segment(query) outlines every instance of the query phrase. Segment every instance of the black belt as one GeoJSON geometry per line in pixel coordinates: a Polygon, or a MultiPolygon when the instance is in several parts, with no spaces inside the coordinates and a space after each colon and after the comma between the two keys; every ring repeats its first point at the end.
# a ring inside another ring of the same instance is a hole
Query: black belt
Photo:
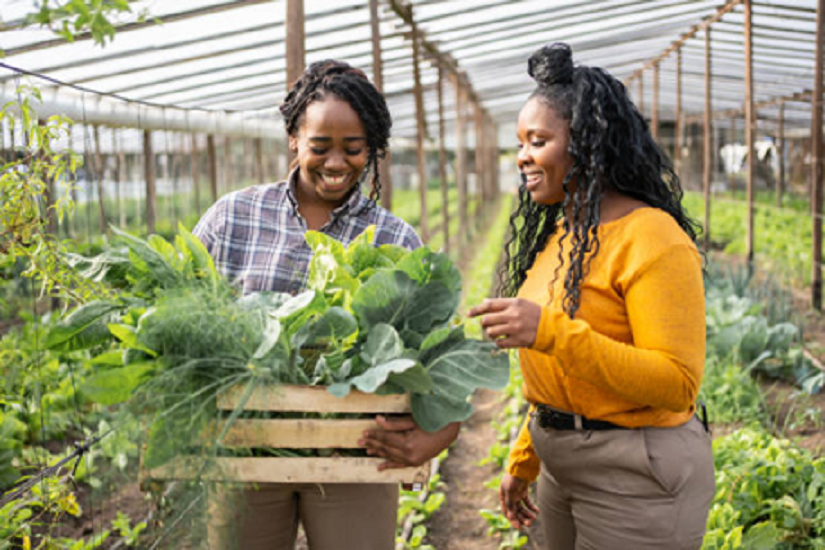
{"type": "Polygon", "coordinates": [[[536,410],[533,414],[540,427],[545,429],[566,430],[599,430],[628,429],[604,420],[592,420],[582,416],[555,410],[543,404],[536,404],[536,410]],[[577,427],[577,416],[581,424],[577,427]]]}

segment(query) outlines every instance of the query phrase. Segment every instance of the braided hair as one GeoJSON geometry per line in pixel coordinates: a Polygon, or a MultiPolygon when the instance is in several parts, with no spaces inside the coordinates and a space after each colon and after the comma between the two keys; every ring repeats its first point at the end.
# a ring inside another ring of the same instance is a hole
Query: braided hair
{"type": "Polygon", "coordinates": [[[309,104],[315,101],[323,101],[329,93],[348,103],[358,115],[366,132],[368,155],[366,171],[372,173],[372,190],[369,197],[374,205],[380,197],[381,186],[378,165],[379,160],[385,158],[392,124],[391,116],[384,97],[369,80],[364,72],[344,62],[332,60],[326,60],[312,63],[300,78],[296,80],[279,108],[284,120],[288,136],[296,136],[301,126],[304,114],[309,104]]]}
{"type": "Polygon", "coordinates": [[[600,247],[597,231],[600,221],[600,206],[605,189],[611,189],[666,211],[692,240],[696,240],[700,226],[687,215],[681,204],[683,191],[669,159],[652,137],[643,116],[629,98],[623,84],[602,68],[573,65],[571,48],[566,44],[558,43],[538,49],[528,60],[528,73],[538,84],[528,99],[538,98],[570,124],[569,152],[573,162],[563,181],[564,199],[562,203],[546,205],[534,202],[525,186],[519,186],[519,202],[510,219],[510,234],[506,247],[506,262],[499,271],[499,292],[506,296],[515,296],[525,280],[527,272],[561,225],[562,232],[555,278],[564,262],[563,243],[569,242],[569,269],[565,275],[562,307],[572,320],[579,309],[581,286],[600,247]]]}

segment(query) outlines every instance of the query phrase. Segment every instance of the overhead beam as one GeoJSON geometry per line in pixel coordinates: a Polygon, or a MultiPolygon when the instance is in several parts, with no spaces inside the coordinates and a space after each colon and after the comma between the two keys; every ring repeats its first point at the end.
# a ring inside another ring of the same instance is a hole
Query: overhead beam
{"type": "MultiPolygon", "coordinates": [[[[182,12],[163,15],[161,20],[165,24],[190,19],[196,17],[213,14],[258,4],[266,3],[272,0],[232,0],[221,4],[211,5],[182,12]]],[[[4,50],[6,58],[12,56],[62,45],[69,43],[65,38],[59,38],[4,50]]],[[[149,18],[145,21],[138,21],[116,27],[117,34],[139,30],[156,25],[156,18],[149,18]]],[[[90,32],[83,32],[73,36],[72,42],[78,42],[92,39],[94,35],[90,32]]]]}
{"type": "Polygon", "coordinates": [[[630,75],[626,80],[628,80],[639,77],[644,69],[651,68],[654,64],[662,61],[678,49],[690,39],[694,37],[700,32],[705,30],[713,23],[721,20],[724,15],[732,11],[737,5],[741,4],[744,0],[728,0],[724,5],[717,9],[716,13],[706,18],[701,22],[693,26],[685,33],[681,35],[679,39],[675,41],[661,53],[643,65],[642,68],[630,75]]]}

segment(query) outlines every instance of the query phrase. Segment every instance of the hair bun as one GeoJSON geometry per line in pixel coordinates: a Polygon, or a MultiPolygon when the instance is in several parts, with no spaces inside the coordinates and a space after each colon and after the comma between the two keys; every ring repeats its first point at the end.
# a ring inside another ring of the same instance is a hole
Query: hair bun
{"type": "Polygon", "coordinates": [[[548,86],[560,84],[571,84],[574,70],[571,47],[563,42],[543,47],[532,54],[528,62],[528,74],[540,85],[548,86]]]}

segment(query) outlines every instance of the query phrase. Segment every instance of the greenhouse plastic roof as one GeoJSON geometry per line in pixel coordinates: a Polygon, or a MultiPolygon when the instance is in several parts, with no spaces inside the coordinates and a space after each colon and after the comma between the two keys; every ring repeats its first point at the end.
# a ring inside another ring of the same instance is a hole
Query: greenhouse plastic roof
{"type": "MultiPolygon", "coordinates": [[[[92,90],[138,101],[188,109],[244,111],[246,118],[278,119],[277,108],[285,93],[285,0],[161,0],[133,2],[133,15],[120,21],[115,41],[102,47],[85,38],[69,44],[50,31],[18,27],[23,17],[35,9],[31,0],[0,0],[2,63],[92,90]],[[144,23],[137,22],[138,14],[145,12],[151,17],[144,23]]],[[[625,80],[705,18],[714,15],[725,2],[660,0],[413,0],[413,18],[426,40],[459,65],[485,108],[497,122],[511,122],[534,85],[526,73],[526,58],[543,44],[564,40],[572,46],[576,62],[603,67],[625,80]]],[[[809,92],[813,86],[816,4],[814,0],[753,1],[753,60],[754,100],[758,102],[809,92]]],[[[343,59],[372,75],[372,52],[368,0],[305,1],[306,63],[328,58],[343,59]]],[[[410,29],[384,0],[380,2],[384,89],[395,118],[395,135],[412,136],[416,133],[410,29]]],[[[713,111],[742,109],[744,96],[743,8],[740,4],[711,27],[713,90],[713,111]]],[[[704,31],[699,31],[682,46],[684,115],[690,117],[704,111],[704,31]]],[[[660,63],[659,120],[673,120],[675,113],[676,54],[671,54],[660,63]]],[[[437,105],[438,68],[431,58],[421,64],[426,106],[437,105]]],[[[786,102],[786,127],[810,125],[810,100],[786,102]]],[[[653,90],[651,69],[644,72],[643,103],[649,117],[653,90]]],[[[455,92],[449,85],[445,90],[446,120],[454,120],[455,92]]],[[[778,107],[759,109],[760,122],[775,120],[778,107]]],[[[11,71],[0,67],[0,82],[18,82],[11,71]]],[[[437,108],[427,108],[428,126],[437,125],[437,108]]],[[[627,81],[632,95],[638,95],[638,81],[627,81]]],[[[728,125],[730,116],[717,121],[728,125]]]]}

